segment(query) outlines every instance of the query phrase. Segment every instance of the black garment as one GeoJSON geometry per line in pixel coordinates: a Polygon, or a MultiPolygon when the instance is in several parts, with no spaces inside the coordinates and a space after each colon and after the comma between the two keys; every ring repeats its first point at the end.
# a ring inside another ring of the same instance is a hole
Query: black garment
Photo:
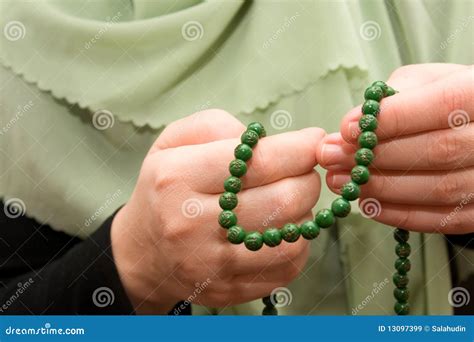
{"type": "MultiPolygon", "coordinates": [[[[54,230],[50,226],[40,224],[34,220],[23,216],[13,219],[6,216],[4,210],[0,210],[0,314],[121,314],[126,315],[135,313],[123,288],[114,262],[110,239],[110,230],[113,216],[106,220],[99,229],[85,241],[54,230]]],[[[186,310],[180,310],[180,314],[190,314],[190,307],[186,306],[186,310]]]]}

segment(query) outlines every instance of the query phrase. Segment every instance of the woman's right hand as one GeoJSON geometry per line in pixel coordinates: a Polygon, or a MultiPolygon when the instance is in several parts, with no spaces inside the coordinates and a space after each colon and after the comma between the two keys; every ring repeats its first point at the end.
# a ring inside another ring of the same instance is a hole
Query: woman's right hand
{"type": "MultiPolygon", "coordinates": [[[[217,218],[221,210],[218,203],[225,179],[229,176],[228,165],[234,159],[233,151],[246,127],[230,114],[219,110],[206,110],[177,121],[169,125],[158,138],[144,160],[136,187],[129,201],[117,214],[113,221],[111,235],[114,258],[124,287],[137,313],[167,313],[178,302],[191,296],[194,303],[212,307],[223,307],[250,301],[270,294],[274,288],[286,285],[299,274],[306,262],[309,252],[308,242],[301,238],[295,243],[283,243],[275,248],[264,247],[257,252],[248,251],[243,245],[233,245],[226,240],[226,230],[219,226],[217,218]]],[[[235,211],[242,226],[247,230],[260,230],[273,226],[279,227],[288,222],[299,223],[312,218],[311,210],[316,204],[320,190],[320,177],[314,170],[317,148],[325,133],[321,128],[310,128],[263,138],[253,150],[253,156],[248,163],[248,173],[242,177],[243,187],[238,194],[239,203],[235,211]],[[265,222],[271,223],[265,228],[265,222]]]]}

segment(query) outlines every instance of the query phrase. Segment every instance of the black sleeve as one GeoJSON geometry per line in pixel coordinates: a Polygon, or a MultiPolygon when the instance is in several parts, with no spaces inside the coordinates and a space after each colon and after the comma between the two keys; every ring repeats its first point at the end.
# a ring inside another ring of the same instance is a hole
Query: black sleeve
{"type": "MultiPolygon", "coordinates": [[[[106,220],[99,229],[86,240],[82,240],[57,231],[24,216],[9,219],[2,209],[0,216],[0,314],[119,314],[124,315],[135,314],[122,285],[114,261],[110,238],[110,232],[113,216],[106,220]]],[[[190,308],[181,313],[189,314],[190,308]]]]}

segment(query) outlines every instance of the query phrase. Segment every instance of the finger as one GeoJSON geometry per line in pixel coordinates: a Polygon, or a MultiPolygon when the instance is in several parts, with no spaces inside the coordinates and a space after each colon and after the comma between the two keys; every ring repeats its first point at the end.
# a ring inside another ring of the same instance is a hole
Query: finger
{"type": "Polygon", "coordinates": [[[151,151],[161,150],[174,147],[188,145],[202,144],[218,140],[233,138],[238,137],[245,130],[245,126],[237,119],[232,115],[220,109],[210,109],[204,111],[198,112],[174,122],[167,126],[157,139],[152,147],[151,151]]]}
{"type": "Polygon", "coordinates": [[[377,221],[392,226],[420,232],[434,232],[446,234],[465,234],[474,232],[474,194],[470,193],[456,206],[449,206],[441,207],[437,206],[407,205],[382,202],[380,205],[381,209],[378,215],[372,218],[377,221]]]}
{"type": "Polygon", "coordinates": [[[467,68],[466,65],[443,63],[428,63],[424,64],[415,64],[403,66],[395,70],[390,76],[387,82],[388,85],[399,91],[422,86],[447,76],[453,73],[467,68]]]}
{"type": "MultiPolygon", "coordinates": [[[[261,139],[253,150],[253,156],[247,163],[247,173],[241,178],[245,189],[272,183],[281,179],[305,174],[313,170],[317,163],[316,152],[318,145],[325,133],[321,128],[307,128],[302,130],[275,135],[261,139]]],[[[233,139],[214,141],[208,144],[180,147],[170,153],[165,162],[174,170],[181,170],[182,178],[190,188],[198,192],[215,194],[223,192],[223,181],[229,177],[229,163],[235,158],[233,154],[234,149],[241,140],[233,139]],[[193,156],[188,158],[182,156],[193,156]]]]}
{"type": "MultiPolygon", "coordinates": [[[[371,170],[370,182],[361,186],[361,197],[368,198],[374,198],[382,202],[387,202],[399,204],[416,205],[426,205],[439,206],[456,205],[462,200],[462,196],[466,196],[467,189],[474,189],[474,168],[456,170],[448,173],[440,171],[428,172],[412,172],[371,170]]],[[[351,179],[347,172],[335,172],[331,171],[327,173],[327,183],[331,190],[339,194],[341,186],[351,179]]]]}
{"type": "MultiPolygon", "coordinates": [[[[375,158],[370,167],[381,170],[396,170],[417,171],[450,170],[474,166],[474,124],[470,124],[462,129],[445,129],[399,137],[395,139],[385,140],[378,144],[374,150],[375,158]]],[[[317,151],[321,166],[331,170],[349,170],[355,165],[354,156],[357,147],[344,141],[340,135],[333,135],[322,140],[321,148],[317,151]]]]}
{"type": "MultiPolygon", "coordinates": [[[[446,128],[456,125],[471,122],[474,117],[474,86],[474,69],[470,67],[453,73],[450,77],[440,79],[434,82],[406,91],[402,91],[394,96],[383,99],[381,103],[381,111],[377,118],[378,122],[377,135],[382,140],[427,131],[446,128]]],[[[360,131],[358,124],[361,114],[359,108],[348,114],[343,120],[341,126],[342,137],[348,142],[355,143],[360,131]]]]}
{"type": "Polygon", "coordinates": [[[245,190],[238,194],[239,203],[235,210],[239,223],[249,230],[263,230],[270,227],[281,227],[288,222],[295,222],[315,206],[319,197],[321,186],[321,182],[319,174],[315,171],[310,171],[309,173],[301,176],[288,178],[283,179],[274,183],[256,188],[245,190]]]}
{"type": "Polygon", "coordinates": [[[287,259],[283,257],[284,259],[289,260],[285,263],[280,265],[275,265],[264,268],[261,272],[253,273],[255,272],[233,276],[232,282],[241,283],[247,283],[264,282],[273,283],[275,282],[288,283],[295,279],[301,273],[305,266],[310,253],[309,245],[294,259],[287,259]]]}

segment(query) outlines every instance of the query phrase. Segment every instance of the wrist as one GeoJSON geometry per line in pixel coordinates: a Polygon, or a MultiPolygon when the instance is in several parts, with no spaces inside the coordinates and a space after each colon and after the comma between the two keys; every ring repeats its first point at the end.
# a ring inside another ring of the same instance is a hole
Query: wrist
{"type": "Polygon", "coordinates": [[[121,208],[114,218],[111,229],[111,242],[114,259],[117,271],[123,287],[134,309],[137,314],[165,314],[169,312],[179,300],[170,295],[166,289],[170,287],[167,283],[168,277],[153,269],[154,261],[149,259],[154,259],[155,253],[152,252],[156,246],[148,246],[150,242],[135,235],[136,230],[133,226],[142,223],[134,222],[131,218],[136,216],[130,215],[130,208],[127,204],[121,208]]]}

